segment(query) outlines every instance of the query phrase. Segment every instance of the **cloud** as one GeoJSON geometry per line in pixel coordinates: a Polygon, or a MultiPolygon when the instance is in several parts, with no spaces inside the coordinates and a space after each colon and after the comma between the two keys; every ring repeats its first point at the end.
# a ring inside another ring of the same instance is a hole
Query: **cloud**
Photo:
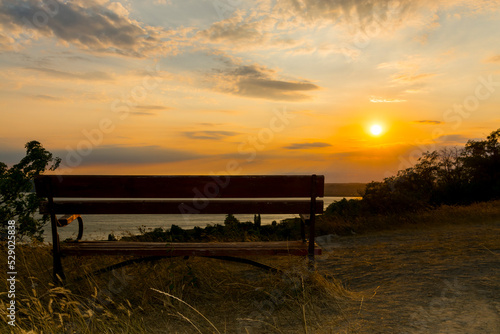
{"type": "Polygon", "coordinates": [[[225,19],[214,23],[208,28],[197,32],[195,37],[205,44],[216,44],[218,48],[224,49],[228,47],[232,50],[239,50],[247,52],[252,49],[261,51],[265,49],[270,49],[281,50],[294,48],[304,43],[306,40],[293,38],[290,35],[296,30],[300,30],[300,26],[293,26],[283,27],[288,19],[287,17],[279,17],[270,13],[272,9],[269,7],[267,8],[261,3],[255,5],[252,9],[245,12],[242,10],[238,10],[233,13],[231,17],[225,19]]]}
{"type": "Polygon", "coordinates": [[[418,121],[414,121],[414,123],[425,124],[435,125],[439,124],[443,124],[444,123],[440,121],[430,120],[416,120],[418,121]]]}
{"type": "Polygon", "coordinates": [[[314,22],[318,20],[332,21],[334,24],[339,20],[347,22],[354,22],[359,23],[362,28],[375,21],[379,23],[387,21],[396,17],[400,20],[404,15],[412,10],[415,6],[414,1],[408,0],[393,1],[391,0],[374,0],[370,1],[362,0],[345,0],[341,1],[335,0],[325,0],[321,1],[313,0],[304,0],[300,1],[292,0],[282,0],[279,9],[282,14],[288,14],[289,17],[293,15],[301,18],[307,22],[314,22]]]}
{"type": "Polygon", "coordinates": [[[381,63],[377,65],[377,69],[387,72],[393,72],[389,76],[391,84],[404,87],[406,92],[410,93],[423,92],[422,87],[426,87],[428,79],[436,76],[439,70],[438,64],[434,60],[420,56],[406,56],[404,59],[397,61],[381,63]]]}
{"type": "MultiPolygon", "coordinates": [[[[136,165],[152,163],[165,163],[191,160],[203,157],[202,155],[196,153],[161,147],[156,145],[146,146],[134,146],[130,147],[117,145],[108,145],[94,148],[88,156],[81,157],[81,165],[106,165],[125,164],[136,165]]],[[[63,160],[63,165],[69,164],[69,159],[75,161],[71,151],[54,151],[54,156],[60,156],[63,160]]]]}
{"type": "Polygon", "coordinates": [[[229,137],[234,136],[238,134],[237,132],[225,131],[190,131],[182,133],[186,136],[191,139],[195,139],[216,140],[221,140],[227,137],[229,137]]]}
{"type": "Polygon", "coordinates": [[[156,5],[168,5],[166,4],[171,5],[172,3],[172,1],[170,0],[154,0],[153,4],[154,3],[156,5]]]}
{"type": "Polygon", "coordinates": [[[39,95],[34,95],[30,97],[33,99],[47,101],[54,101],[52,102],[62,101],[65,99],[57,97],[41,94],[39,95]]]}
{"type": "Polygon", "coordinates": [[[284,148],[293,150],[304,149],[320,148],[329,147],[333,145],[327,143],[321,142],[314,142],[312,143],[294,143],[284,147],[284,148]]]}
{"type": "Polygon", "coordinates": [[[135,107],[136,109],[145,110],[168,110],[173,108],[169,107],[158,105],[139,105],[135,107]]]}
{"type": "Polygon", "coordinates": [[[315,90],[319,88],[319,87],[311,83],[307,82],[296,82],[275,80],[263,79],[247,79],[240,82],[240,87],[258,87],[266,89],[276,90],[281,91],[302,91],[315,90]]]}
{"type": "Polygon", "coordinates": [[[3,35],[5,34],[0,33],[0,50],[6,51],[10,51],[15,49],[15,39],[9,36],[3,35]]]}
{"type": "Polygon", "coordinates": [[[435,139],[437,142],[448,143],[458,143],[460,144],[465,143],[470,139],[462,135],[456,134],[452,134],[450,135],[445,135],[438,137],[435,139]]]}
{"type": "Polygon", "coordinates": [[[493,63],[500,63],[500,55],[496,55],[494,56],[493,56],[487,59],[486,62],[493,63]]]}
{"type": "Polygon", "coordinates": [[[236,94],[276,100],[286,100],[293,101],[306,100],[310,98],[307,94],[297,93],[300,91],[307,91],[319,89],[319,87],[311,83],[305,82],[272,80],[268,79],[240,79],[237,86],[236,94]]]}
{"type": "Polygon", "coordinates": [[[239,64],[235,61],[231,59],[225,59],[224,62],[227,66],[222,69],[215,69],[211,72],[207,74],[212,85],[213,89],[227,93],[244,96],[275,100],[297,101],[310,99],[312,97],[302,92],[318,90],[320,87],[306,80],[286,79],[278,76],[277,71],[268,68],[257,64],[247,65],[239,64]]]}
{"type": "Polygon", "coordinates": [[[223,123],[215,123],[205,122],[201,122],[203,123],[198,123],[199,125],[204,126],[210,127],[219,126],[223,125],[223,123]]]}
{"type": "Polygon", "coordinates": [[[396,74],[392,77],[393,81],[397,81],[410,82],[419,81],[436,75],[433,73],[431,73],[409,74],[405,73],[403,74],[396,74]]]}
{"type": "Polygon", "coordinates": [[[43,67],[25,67],[25,69],[40,72],[56,78],[71,80],[77,79],[86,80],[97,80],[101,81],[112,80],[115,78],[113,76],[105,72],[99,71],[86,72],[78,73],[67,72],[43,67]]]}
{"type": "Polygon", "coordinates": [[[274,74],[277,71],[272,70],[260,65],[256,64],[250,65],[240,65],[235,67],[228,71],[230,75],[237,76],[247,77],[252,78],[264,78],[274,74]]]}
{"type": "Polygon", "coordinates": [[[155,113],[151,112],[130,112],[129,114],[133,115],[144,116],[152,116],[156,115],[155,113]]]}
{"type": "Polygon", "coordinates": [[[253,44],[261,44],[263,41],[269,39],[265,37],[269,34],[264,32],[265,25],[262,23],[266,20],[258,20],[250,21],[251,17],[244,18],[241,13],[237,12],[236,14],[229,18],[215,23],[207,29],[199,32],[197,36],[205,38],[212,42],[231,42],[235,43],[244,42],[250,42],[253,44]]]}
{"type": "Polygon", "coordinates": [[[146,116],[152,116],[156,115],[155,111],[163,111],[173,109],[170,107],[168,107],[160,105],[139,105],[134,108],[139,111],[134,111],[130,112],[131,115],[146,116]]]}
{"type": "Polygon", "coordinates": [[[402,99],[390,99],[379,97],[372,96],[371,98],[370,96],[370,102],[375,103],[399,103],[406,102],[406,100],[402,99]]]}
{"type": "Polygon", "coordinates": [[[36,39],[42,37],[54,37],[64,43],[73,45],[83,50],[98,53],[107,53],[141,58],[152,53],[165,53],[173,50],[172,45],[162,39],[167,35],[163,30],[154,27],[144,26],[128,17],[128,12],[122,5],[117,2],[105,5],[98,1],[73,1],[67,2],[28,0],[3,0],[0,4],[0,26],[6,31],[17,37],[21,36],[22,32],[28,32],[34,35],[31,39],[36,39]]]}
{"type": "Polygon", "coordinates": [[[341,22],[354,26],[370,35],[378,34],[382,30],[391,30],[397,27],[419,26],[427,28],[431,25],[436,24],[436,19],[446,9],[452,8],[465,14],[477,13],[498,10],[498,2],[489,0],[448,0],[444,1],[424,0],[336,0],[281,0],[274,10],[285,19],[290,21],[297,17],[306,23],[317,25],[320,20],[337,24],[341,22]],[[369,30],[375,27],[376,32],[370,34],[369,30]]]}

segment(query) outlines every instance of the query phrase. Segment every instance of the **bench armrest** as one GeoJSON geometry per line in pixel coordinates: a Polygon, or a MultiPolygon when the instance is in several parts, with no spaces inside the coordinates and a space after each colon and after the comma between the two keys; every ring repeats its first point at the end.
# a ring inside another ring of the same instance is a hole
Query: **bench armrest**
{"type": "Polygon", "coordinates": [[[59,228],[60,227],[62,227],[68,225],[73,221],[81,217],[79,214],[73,214],[71,215],[65,215],[60,218],[57,220],[59,228]]]}
{"type": "Polygon", "coordinates": [[[78,235],[76,241],[82,240],[81,239],[83,235],[83,220],[79,214],[74,214],[72,215],[65,215],[58,219],[57,222],[58,227],[62,227],[66,226],[75,220],[78,220],[79,227],[78,231],[78,235]]]}

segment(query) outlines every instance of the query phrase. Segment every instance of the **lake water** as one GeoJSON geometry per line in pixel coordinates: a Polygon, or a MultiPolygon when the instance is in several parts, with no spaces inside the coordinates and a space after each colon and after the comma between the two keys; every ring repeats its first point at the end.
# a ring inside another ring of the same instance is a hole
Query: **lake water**
{"type": "MultiPolygon", "coordinates": [[[[139,234],[139,228],[149,231],[160,227],[166,229],[170,228],[173,223],[185,229],[190,229],[196,226],[204,227],[208,224],[223,224],[226,215],[222,214],[214,215],[203,215],[199,214],[187,215],[82,215],[84,226],[83,240],[99,240],[106,239],[111,232],[117,237],[133,234],[139,234]]],[[[76,221],[71,224],[63,228],[59,228],[60,241],[69,238],[76,238],[78,231],[78,223],[76,221]]],[[[261,216],[262,225],[270,224],[274,221],[280,222],[282,220],[288,218],[299,217],[299,215],[283,214],[267,214],[261,216]]],[[[344,197],[324,197],[324,209],[333,202],[340,200],[344,197]]],[[[242,222],[250,221],[253,222],[254,215],[236,215],[234,216],[242,222]]],[[[45,228],[44,241],[52,241],[50,223],[45,228]]],[[[357,197],[345,197],[347,199],[355,198],[357,197]]]]}

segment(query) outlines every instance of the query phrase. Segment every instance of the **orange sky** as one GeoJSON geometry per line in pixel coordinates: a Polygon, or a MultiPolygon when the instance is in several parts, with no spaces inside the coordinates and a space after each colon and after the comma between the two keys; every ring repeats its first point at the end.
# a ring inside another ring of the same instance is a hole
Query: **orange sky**
{"type": "Polygon", "coordinates": [[[500,46],[498,34],[500,4],[496,1],[448,0],[444,1],[374,0],[370,2],[353,0],[340,5],[338,1],[293,0],[271,1],[214,0],[184,1],[72,1],[0,0],[0,161],[11,164],[22,158],[24,143],[37,139],[50,151],[64,160],[59,172],[77,174],[325,174],[327,182],[364,182],[379,180],[413,164],[422,152],[449,146],[463,146],[468,139],[483,138],[500,126],[500,46]],[[383,130],[377,137],[369,132],[372,124],[379,124],[383,130]]]}

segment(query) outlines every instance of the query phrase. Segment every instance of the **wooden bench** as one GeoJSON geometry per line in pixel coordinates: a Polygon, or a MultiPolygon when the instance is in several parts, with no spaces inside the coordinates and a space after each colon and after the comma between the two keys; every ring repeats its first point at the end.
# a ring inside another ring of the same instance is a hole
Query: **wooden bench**
{"type": "Polygon", "coordinates": [[[112,255],[143,257],[204,256],[214,257],[291,255],[307,256],[314,261],[314,255],[321,255],[321,249],[315,245],[315,215],[323,212],[323,201],[316,198],[324,196],[324,176],[310,175],[212,176],[149,176],[43,175],[35,179],[36,192],[39,197],[46,198],[41,204],[40,213],[50,215],[53,245],[54,277],[64,279],[64,275],[61,258],[68,256],[112,255]],[[81,241],[83,230],[83,220],[81,216],[87,214],[111,215],[142,214],[301,214],[301,217],[308,216],[308,220],[303,219],[301,225],[301,240],[276,242],[184,243],[101,241],[81,241]],[[79,222],[77,242],[59,242],[58,229],[67,225],[75,220],[79,222]],[[307,241],[305,224],[309,224],[307,241]]]}

